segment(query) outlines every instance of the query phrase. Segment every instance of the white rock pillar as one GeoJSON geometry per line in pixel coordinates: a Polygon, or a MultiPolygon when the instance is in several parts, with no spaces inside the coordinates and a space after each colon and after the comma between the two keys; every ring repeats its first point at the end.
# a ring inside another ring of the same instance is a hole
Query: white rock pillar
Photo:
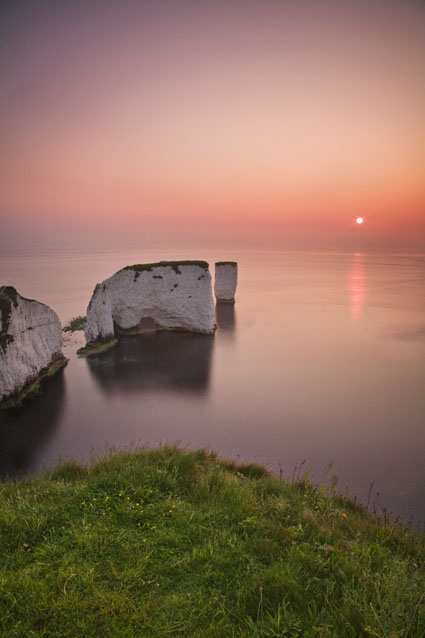
{"type": "Polygon", "coordinates": [[[182,260],[182,261],[165,261],[127,266],[96,286],[87,310],[87,322],[85,328],[86,341],[88,346],[102,340],[113,338],[115,329],[119,332],[136,332],[143,331],[143,327],[147,321],[159,330],[183,330],[210,335],[215,334],[214,309],[211,280],[208,263],[203,261],[182,260]]]}
{"type": "Polygon", "coordinates": [[[62,352],[62,331],[60,322],[56,313],[47,306],[39,302],[21,297],[17,291],[12,286],[1,286],[0,291],[0,404],[4,404],[11,399],[17,403],[27,391],[29,386],[40,377],[46,374],[50,374],[67,362],[62,352]]]}
{"type": "Polygon", "coordinates": [[[215,281],[214,288],[216,299],[219,302],[235,303],[235,294],[237,285],[238,271],[237,262],[227,261],[225,262],[215,262],[215,281]]]}
{"type": "Polygon", "coordinates": [[[97,284],[94,291],[87,310],[87,320],[84,329],[87,344],[97,340],[101,340],[105,341],[114,338],[114,325],[112,315],[112,306],[109,293],[107,291],[105,283],[97,284]]]}

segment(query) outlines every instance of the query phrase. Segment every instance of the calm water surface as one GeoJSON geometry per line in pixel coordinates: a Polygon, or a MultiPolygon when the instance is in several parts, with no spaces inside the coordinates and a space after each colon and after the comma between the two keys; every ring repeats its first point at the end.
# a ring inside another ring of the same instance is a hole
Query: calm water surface
{"type": "Polygon", "coordinates": [[[76,358],[75,351],[83,340],[80,332],[65,344],[70,362],[63,372],[44,384],[43,394],[12,417],[0,416],[0,470],[3,475],[37,471],[60,458],[89,459],[94,450],[173,441],[192,448],[206,446],[229,458],[260,461],[289,478],[303,460],[318,482],[330,460],[342,491],[345,485],[364,502],[373,483],[371,499],[396,514],[410,513],[416,523],[425,521],[425,255],[336,254],[263,252],[181,251],[140,251],[110,253],[89,251],[30,255],[25,253],[0,259],[1,284],[14,285],[22,295],[38,299],[55,309],[63,322],[84,312],[95,284],[125,265],[162,259],[201,258],[209,260],[238,259],[240,272],[236,306],[222,305],[216,308],[218,328],[215,337],[175,333],[150,333],[122,338],[117,348],[89,360],[76,358]]]}

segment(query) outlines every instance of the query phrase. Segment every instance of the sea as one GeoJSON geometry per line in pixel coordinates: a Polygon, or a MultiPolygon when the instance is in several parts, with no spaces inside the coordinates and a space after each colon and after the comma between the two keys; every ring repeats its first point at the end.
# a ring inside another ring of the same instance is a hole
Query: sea
{"type": "Polygon", "coordinates": [[[0,257],[0,285],[13,285],[21,295],[46,303],[57,312],[63,325],[85,311],[95,285],[126,265],[175,259],[206,259],[214,276],[214,261],[237,260],[239,275],[235,304],[216,304],[216,336],[157,332],[123,336],[116,348],[90,359],[78,358],[76,351],[84,342],[83,332],[65,333],[64,351],[70,362],[60,373],[44,382],[42,393],[18,411],[0,415],[0,475],[12,477],[37,473],[63,460],[90,462],[109,451],[173,443],[187,449],[206,448],[229,460],[264,464],[281,479],[292,480],[307,478],[318,484],[332,484],[383,517],[402,518],[405,523],[422,528],[425,522],[425,254],[327,251],[319,252],[209,248],[200,252],[192,248],[158,250],[133,247],[127,250],[22,249],[0,257]]]}

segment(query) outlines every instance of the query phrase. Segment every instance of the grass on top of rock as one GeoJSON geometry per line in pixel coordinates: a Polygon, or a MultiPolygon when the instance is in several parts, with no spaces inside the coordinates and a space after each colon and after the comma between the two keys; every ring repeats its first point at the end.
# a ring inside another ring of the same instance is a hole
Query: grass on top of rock
{"type": "Polygon", "coordinates": [[[88,319],[84,316],[78,316],[73,318],[69,321],[69,322],[63,329],[64,332],[73,332],[77,331],[84,330],[84,327],[88,319]]]}
{"type": "Polygon", "coordinates": [[[233,261],[222,261],[220,262],[216,262],[215,265],[218,266],[224,266],[226,265],[237,266],[237,262],[233,261]]]}
{"type": "Polygon", "coordinates": [[[0,591],[0,634],[13,638],[32,636],[136,637],[143,636],[221,637],[354,638],[373,636],[381,638],[423,638],[425,625],[424,590],[425,539],[400,526],[377,521],[355,503],[305,481],[281,482],[258,465],[239,465],[218,460],[214,454],[204,451],[182,451],[172,447],[111,455],[86,468],[70,461],[38,477],[2,482],[0,501],[1,566],[0,591]]]}
{"type": "Polygon", "coordinates": [[[198,266],[207,271],[210,265],[205,261],[199,260],[181,260],[179,261],[163,261],[152,263],[141,264],[137,264],[130,266],[123,267],[120,272],[127,270],[132,270],[140,273],[141,272],[146,271],[151,272],[154,268],[161,267],[171,267],[177,274],[181,274],[179,267],[187,265],[194,266],[198,266]]]}

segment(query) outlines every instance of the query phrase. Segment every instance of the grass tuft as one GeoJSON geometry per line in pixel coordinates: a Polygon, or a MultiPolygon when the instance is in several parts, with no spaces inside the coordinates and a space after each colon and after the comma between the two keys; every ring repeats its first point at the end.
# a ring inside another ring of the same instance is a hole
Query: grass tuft
{"type": "Polygon", "coordinates": [[[118,343],[117,339],[112,337],[104,340],[98,340],[90,343],[85,346],[78,349],[76,354],[80,357],[88,357],[108,350],[114,347],[118,343]]]}
{"type": "Polygon", "coordinates": [[[77,331],[84,330],[84,327],[88,319],[84,316],[77,316],[70,320],[69,322],[63,329],[64,332],[72,332],[77,331]]]}

